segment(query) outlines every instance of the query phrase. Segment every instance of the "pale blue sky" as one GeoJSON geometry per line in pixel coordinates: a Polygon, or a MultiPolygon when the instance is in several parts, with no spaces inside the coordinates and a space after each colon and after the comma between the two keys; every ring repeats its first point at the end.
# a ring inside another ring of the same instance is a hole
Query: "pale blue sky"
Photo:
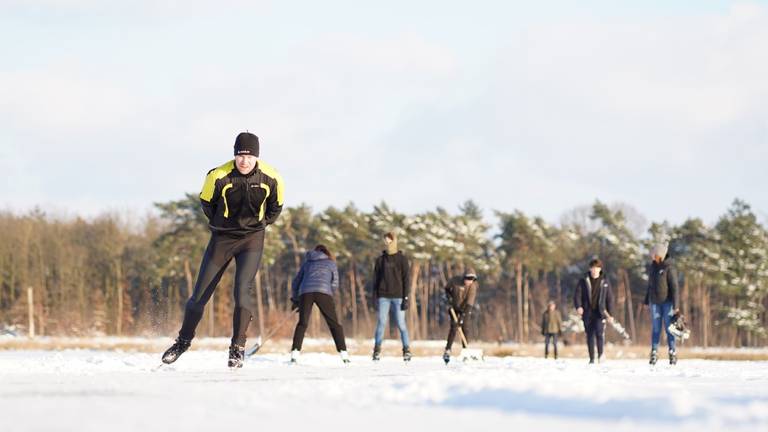
{"type": "Polygon", "coordinates": [[[289,206],[305,202],[318,209],[353,201],[365,210],[384,199],[400,211],[417,212],[441,206],[451,209],[470,197],[484,208],[508,211],[518,208],[556,222],[564,211],[596,199],[627,202],[653,220],[680,221],[691,215],[714,221],[736,196],[747,199],[761,215],[768,213],[768,79],[768,5],[764,2],[688,1],[490,2],[392,1],[373,6],[365,2],[157,1],[110,2],[90,0],[0,1],[0,163],[4,187],[0,207],[17,210],[39,205],[58,213],[91,215],[110,209],[145,211],[153,203],[198,191],[207,170],[230,158],[235,135],[246,128],[262,138],[262,157],[283,172],[289,206]]]}

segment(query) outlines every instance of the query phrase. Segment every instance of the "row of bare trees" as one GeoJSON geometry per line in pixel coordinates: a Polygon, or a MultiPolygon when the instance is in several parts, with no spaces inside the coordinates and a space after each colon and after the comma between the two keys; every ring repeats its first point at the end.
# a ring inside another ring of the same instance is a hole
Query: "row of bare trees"
{"type": "MultiPolygon", "coordinates": [[[[682,309],[693,329],[693,342],[702,345],[756,346],[766,344],[768,275],[768,235],[747,204],[737,199],[715,225],[709,226],[694,218],[674,227],[667,223],[646,224],[636,211],[626,206],[598,203],[568,212],[557,225],[519,212],[495,212],[496,227],[473,202],[466,202],[456,214],[440,209],[415,215],[400,214],[383,203],[366,213],[351,205],[315,213],[307,206],[289,207],[268,231],[263,264],[255,282],[259,308],[253,333],[263,332],[290,313],[290,284],[308,248],[322,242],[338,256],[342,286],[336,299],[349,335],[371,338],[375,322],[371,291],[371,275],[375,258],[381,253],[383,233],[396,228],[400,233],[401,245],[412,260],[413,305],[406,316],[414,339],[443,338],[448,326],[443,288],[448,278],[472,266],[480,275],[480,292],[474,332],[484,340],[537,341],[539,317],[548,301],[555,300],[566,314],[570,312],[573,289],[591,257],[601,256],[616,296],[615,315],[628,329],[634,341],[645,342],[649,337],[649,318],[642,305],[646,287],[646,250],[655,241],[669,241],[680,275],[682,309]]],[[[0,324],[27,331],[32,323],[38,335],[171,335],[179,324],[185,300],[191,293],[198,265],[209,235],[195,195],[188,195],[182,199],[156,205],[157,211],[138,222],[111,213],[91,220],[55,218],[36,210],[27,214],[0,213],[0,324]]],[[[232,272],[228,272],[209,305],[200,332],[205,335],[228,336],[231,326],[232,272]]],[[[317,319],[311,324],[310,335],[325,333],[317,319]]]]}

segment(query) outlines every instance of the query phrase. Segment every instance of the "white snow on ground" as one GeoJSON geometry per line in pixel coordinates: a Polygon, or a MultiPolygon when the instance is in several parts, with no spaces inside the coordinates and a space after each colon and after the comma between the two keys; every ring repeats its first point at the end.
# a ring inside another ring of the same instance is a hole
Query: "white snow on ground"
{"type": "Polygon", "coordinates": [[[536,358],[491,358],[482,363],[452,363],[447,368],[438,357],[416,358],[408,365],[398,358],[386,358],[376,365],[366,357],[353,357],[353,364],[344,366],[336,355],[304,354],[299,365],[289,366],[287,355],[267,354],[250,359],[242,370],[231,371],[226,368],[226,351],[188,351],[175,365],[159,367],[159,355],[105,351],[0,351],[0,431],[112,431],[160,430],[177,431],[280,428],[285,430],[372,431],[428,430],[459,431],[541,430],[560,427],[569,431],[629,430],[718,431],[768,431],[768,362],[681,361],[675,368],[664,364],[652,370],[643,360],[623,360],[590,367],[582,360],[547,361],[536,358]]]}

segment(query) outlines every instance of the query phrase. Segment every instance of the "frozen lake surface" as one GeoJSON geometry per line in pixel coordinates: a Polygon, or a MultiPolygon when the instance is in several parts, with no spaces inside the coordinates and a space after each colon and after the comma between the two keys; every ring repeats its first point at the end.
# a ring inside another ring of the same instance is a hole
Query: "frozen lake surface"
{"type": "Polygon", "coordinates": [[[0,429],[7,432],[44,430],[111,431],[162,430],[171,431],[216,430],[228,428],[292,430],[367,431],[432,430],[456,431],[531,430],[546,427],[588,431],[657,430],[690,431],[768,431],[768,362],[681,361],[675,368],[663,363],[653,369],[643,360],[617,360],[590,367],[582,360],[545,360],[537,358],[489,358],[483,363],[452,363],[447,368],[439,357],[416,357],[409,365],[394,356],[375,364],[367,357],[353,357],[352,365],[343,365],[337,356],[328,354],[304,354],[299,365],[288,365],[288,355],[268,354],[249,359],[243,370],[226,369],[226,351],[189,351],[175,365],[159,367],[159,354],[125,353],[110,351],[73,350],[69,351],[0,351],[0,429]]]}

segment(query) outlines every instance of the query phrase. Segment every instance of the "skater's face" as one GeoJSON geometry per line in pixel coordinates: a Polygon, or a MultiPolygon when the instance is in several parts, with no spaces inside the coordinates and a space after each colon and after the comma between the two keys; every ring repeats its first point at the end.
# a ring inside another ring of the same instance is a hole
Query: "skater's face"
{"type": "Polygon", "coordinates": [[[601,273],[602,269],[601,267],[591,267],[590,269],[591,277],[595,279],[599,277],[601,273]]]}
{"type": "Polygon", "coordinates": [[[548,307],[550,311],[554,311],[555,310],[555,306],[557,305],[554,304],[549,304],[549,306],[548,307]]]}
{"type": "Polygon", "coordinates": [[[252,155],[236,155],[235,158],[235,164],[238,171],[242,174],[247,174],[251,172],[255,166],[257,161],[257,157],[252,155]]]}

